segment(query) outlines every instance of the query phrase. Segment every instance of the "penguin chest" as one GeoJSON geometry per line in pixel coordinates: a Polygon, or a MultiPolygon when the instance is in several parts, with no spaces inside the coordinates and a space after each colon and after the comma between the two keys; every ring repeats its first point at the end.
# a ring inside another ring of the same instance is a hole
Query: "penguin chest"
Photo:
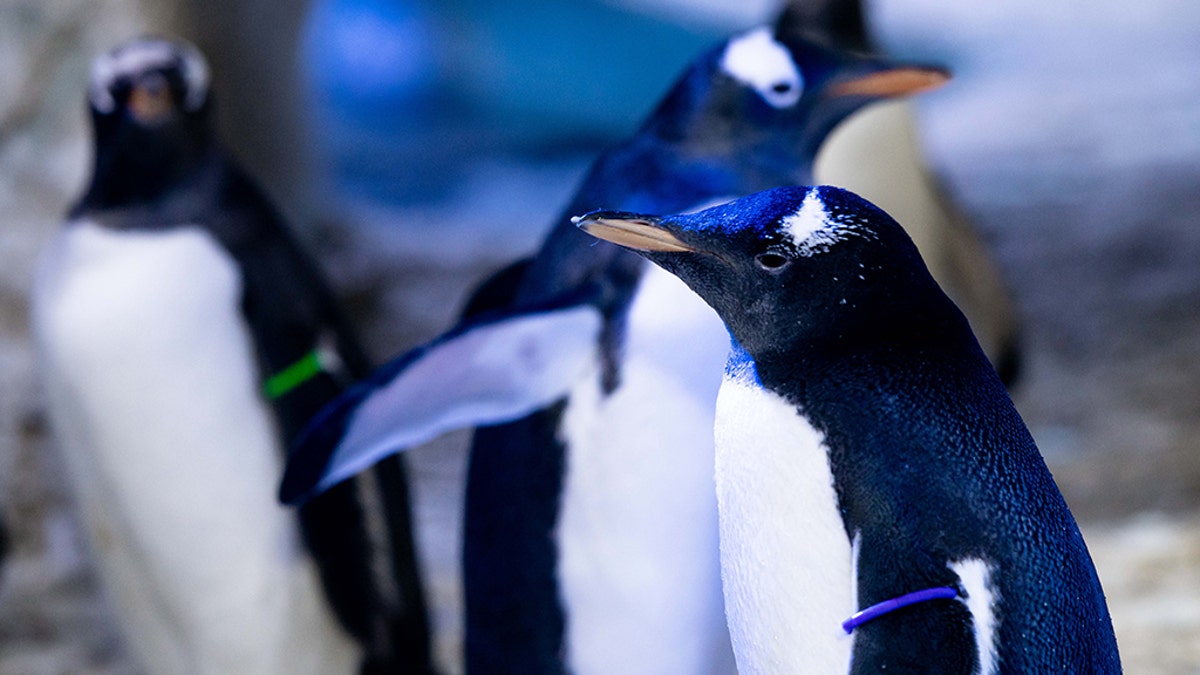
{"type": "MultiPolygon", "coordinates": [[[[256,505],[244,488],[271,484],[280,464],[267,409],[257,393],[256,369],[250,339],[240,312],[241,281],[233,260],[199,228],[182,228],[164,233],[114,232],[86,223],[70,227],[57,246],[43,278],[38,327],[49,370],[49,386],[63,401],[61,408],[82,445],[98,464],[101,479],[139,495],[170,490],[154,497],[166,502],[199,504],[218,495],[256,505]]],[[[156,502],[128,504],[135,512],[155,506],[156,502]]]]}
{"type": "Polygon", "coordinates": [[[566,468],[558,529],[560,587],[567,615],[567,648],[575,672],[727,672],[732,669],[720,590],[711,429],[720,369],[729,347],[727,332],[715,313],[675,277],[651,265],[646,271],[628,314],[618,387],[611,394],[601,391],[599,367],[572,391],[559,433],[566,450],[566,468]]]}
{"type": "Polygon", "coordinates": [[[721,561],[727,612],[739,673],[847,673],[853,644],[840,625],[856,609],[851,547],[840,513],[824,438],[787,400],[743,377],[729,376],[721,386],[716,413],[716,485],[720,513],[721,561]]]}
{"type": "Polygon", "coordinates": [[[296,613],[313,615],[315,607],[288,606],[294,589],[311,585],[311,569],[297,554],[292,519],[273,499],[281,461],[272,421],[260,396],[251,340],[240,313],[241,281],[235,262],[200,228],[180,228],[166,232],[115,232],[86,222],[69,225],[42,263],[34,316],[51,415],[76,482],[105,576],[131,635],[154,670],[186,669],[255,672],[284,656],[270,645],[296,613]],[[274,621],[267,635],[261,622],[274,621]]]}

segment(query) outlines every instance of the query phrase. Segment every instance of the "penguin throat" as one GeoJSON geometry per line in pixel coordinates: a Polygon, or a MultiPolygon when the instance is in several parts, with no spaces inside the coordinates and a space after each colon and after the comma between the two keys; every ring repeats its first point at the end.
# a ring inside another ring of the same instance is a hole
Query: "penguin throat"
{"type": "Polygon", "coordinates": [[[174,130],[170,133],[152,133],[137,129],[127,131],[119,138],[102,143],[98,133],[92,180],[82,202],[86,207],[102,209],[127,207],[159,201],[172,190],[186,183],[212,160],[210,144],[193,134],[174,130]]]}

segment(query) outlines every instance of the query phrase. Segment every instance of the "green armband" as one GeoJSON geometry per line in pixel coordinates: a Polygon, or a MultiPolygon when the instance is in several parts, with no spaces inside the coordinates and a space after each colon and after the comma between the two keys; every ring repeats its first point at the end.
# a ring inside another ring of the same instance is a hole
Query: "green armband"
{"type": "Polygon", "coordinates": [[[269,400],[277,400],[311,379],[323,371],[324,369],[319,349],[314,349],[295,362],[268,378],[263,385],[264,393],[269,400]]]}

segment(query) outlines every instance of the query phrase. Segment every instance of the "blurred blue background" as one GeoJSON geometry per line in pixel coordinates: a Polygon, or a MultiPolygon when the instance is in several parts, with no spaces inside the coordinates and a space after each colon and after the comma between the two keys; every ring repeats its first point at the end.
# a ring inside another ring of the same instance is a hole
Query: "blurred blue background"
{"type": "MultiPolygon", "coordinates": [[[[685,25],[662,14],[632,12],[619,5],[598,0],[504,4],[467,0],[438,3],[406,2],[402,0],[316,0],[304,23],[300,58],[304,85],[311,95],[313,119],[333,189],[342,194],[398,203],[442,199],[457,170],[482,154],[513,153],[552,158],[565,153],[593,151],[630,132],[695,53],[721,39],[730,29],[710,21],[685,25]]],[[[758,17],[735,17],[740,25],[758,17]]]]}

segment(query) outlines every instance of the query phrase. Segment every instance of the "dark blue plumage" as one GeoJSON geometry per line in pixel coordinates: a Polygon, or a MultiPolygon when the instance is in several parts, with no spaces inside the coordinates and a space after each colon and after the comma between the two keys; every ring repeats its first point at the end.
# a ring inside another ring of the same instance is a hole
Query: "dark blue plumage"
{"type": "MultiPolygon", "coordinates": [[[[725,387],[748,386],[770,393],[818,432],[833,480],[846,546],[855,552],[857,609],[929,587],[957,586],[961,601],[937,600],[911,606],[855,628],[850,672],[1120,672],[1117,649],[1102,590],[1081,535],[1029,433],[963,317],[930,276],[912,242],[896,222],[865,200],[840,189],[795,187],[772,190],[693,215],[659,217],[600,213],[582,218],[580,226],[599,237],[629,245],[689,284],[726,322],[735,344],[725,387]],[[964,560],[987,570],[973,597],[964,560]],[[994,621],[994,632],[980,627],[994,621]]],[[[734,491],[722,505],[722,534],[737,505],[747,495],[734,491]]],[[[734,627],[739,666],[755,662],[757,645],[739,644],[734,627]]],[[[730,622],[745,621],[751,634],[760,627],[752,612],[732,612],[730,622]]],[[[746,412],[719,407],[717,426],[737,424],[726,419],[746,412]]],[[[804,452],[806,441],[792,437],[781,452],[804,452]]],[[[742,561],[722,559],[727,578],[742,561]]],[[[809,525],[801,520],[789,526],[801,532],[809,525]]]]}

